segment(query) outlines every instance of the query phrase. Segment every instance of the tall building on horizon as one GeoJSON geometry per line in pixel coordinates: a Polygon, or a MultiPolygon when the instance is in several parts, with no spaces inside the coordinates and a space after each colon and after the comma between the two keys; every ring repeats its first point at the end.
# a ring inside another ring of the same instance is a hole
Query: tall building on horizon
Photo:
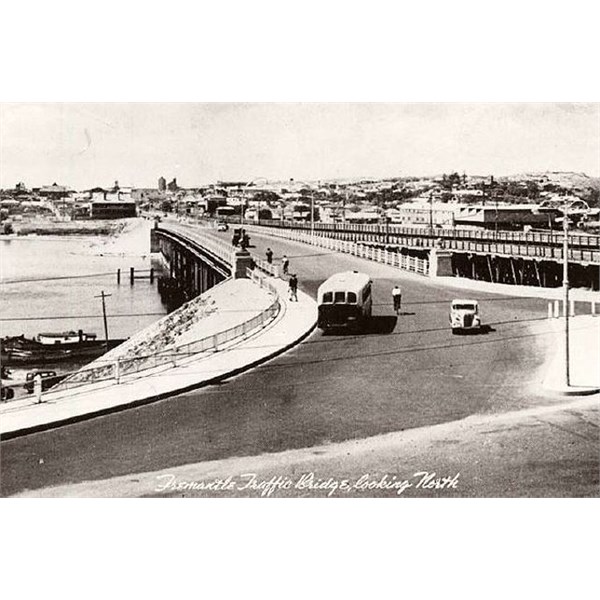
{"type": "Polygon", "coordinates": [[[166,190],[166,180],[162,175],[158,180],[158,190],[162,192],[166,190]]]}

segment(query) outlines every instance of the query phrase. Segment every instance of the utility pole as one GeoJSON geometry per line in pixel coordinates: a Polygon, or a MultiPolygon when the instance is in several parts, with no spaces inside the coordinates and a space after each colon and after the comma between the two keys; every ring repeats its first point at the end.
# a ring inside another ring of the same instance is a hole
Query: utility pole
{"type": "Polygon", "coordinates": [[[105,298],[110,297],[112,294],[106,294],[103,290],[99,296],[93,296],[96,298],[102,298],[102,307],[104,327],[106,347],[108,351],[108,334],[107,319],[105,303],[105,298]]]}
{"type": "Polygon", "coordinates": [[[433,195],[431,192],[429,195],[430,207],[429,216],[430,226],[430,230],[432,236],[433,234],[433,195]]]}
{"type": "Polygon", "coordinates": [[[311,239],[315,238],[314,237],[314,194],[311,189],[311,239]]]}
{"type": "Polygon", "coordinates": [[[498,227],[498,200],[496,196],[495,201],[495,235],[497,239],[498,227]]]}
{"type": "Polygon", "coordinates": [[[566,386],[570,387],[570,357],[569,334],[569,290],[568,267],[568,203],[565,196],[563,211],[563,280],[564,302],[565,328],[565,378],[566,386]]]}
{"type": "Polygon", "coordinates": [[[497,195],[494,191],[494,178],[492,174],[490,181],[490,198],[493,198],[495,202],[495,235],[497,238],[498,228],[498,199],[497,195]]]}

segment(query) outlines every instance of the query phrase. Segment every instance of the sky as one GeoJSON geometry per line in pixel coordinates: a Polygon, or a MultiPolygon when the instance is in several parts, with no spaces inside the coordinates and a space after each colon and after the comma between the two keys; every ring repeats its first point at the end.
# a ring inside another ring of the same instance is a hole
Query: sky
{"type": "Polygon", "coordinates": [[[29,188],[55,183],[78,189],[111,185],[117,180],[122,186],[156,187],[160,175],[171,181],[175,176],[180,187],[192,187],[221,180],[246,181],[257,178],[313,181],[333,178],[423,176],[454,172],[498,176],[537,171],[576,171],[600,177],[600,104],[525,104],[275,103],[215,103],[211,104],[173,103],[39,104],[0,104],[0,188],[10,188],[22,180],[29,188]]]}

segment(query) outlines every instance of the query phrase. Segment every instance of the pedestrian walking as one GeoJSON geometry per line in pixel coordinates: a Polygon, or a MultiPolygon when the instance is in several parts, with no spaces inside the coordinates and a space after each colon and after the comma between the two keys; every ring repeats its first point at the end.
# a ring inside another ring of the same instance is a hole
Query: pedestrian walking
{"type": "Polygon", "coordinates": [[[272,264],[273,258],[273,251],[269,248],[267,248],[266,252],[266,256],[268,264],[272,264]]]}
{"type": "Polygon", "coordinates": [[[296,274],[292,274],[289,280],[290,301],[293,301],[298,302],[297,294],[297,290],[298,282],[296,274]]]}
{"type": "Polygon", "coordinates": [[[283,255],[282,262],[283,274],[286,275],[288,274],[289,266],[289,260],[286,255],[283,255]]]}
{"type": "Polygon", "coordinates": [[[42,402],[42,379],[41,374],[37,373],[34,377],[34,390],[35,396],[37,400],[37,404],[42,402]]]}
{"type": "Polygon", "coordinates": [[[401,289],[399,285],[397,285],[393,288],[392,292],[392,296],[394,309],[397,315],[399,312],[401,308],[401,301],[402,293],[401,289]]]}

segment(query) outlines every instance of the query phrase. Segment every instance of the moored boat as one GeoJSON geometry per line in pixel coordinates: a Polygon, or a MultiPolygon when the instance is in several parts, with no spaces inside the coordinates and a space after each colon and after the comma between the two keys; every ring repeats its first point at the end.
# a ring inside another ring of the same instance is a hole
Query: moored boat
{"type": "Polygon", "coordinates": [[[96,334],[85,333],[81,330],[56,333],[41,333],[35,338],[27,338],[23,335],[4,338],[0,340],[1,359],[3,364],[8,365],[14,364],[39,363],[90,358],[95,358],[122,343],[123,339],[105,341],[97,339],[96,334]]]}

